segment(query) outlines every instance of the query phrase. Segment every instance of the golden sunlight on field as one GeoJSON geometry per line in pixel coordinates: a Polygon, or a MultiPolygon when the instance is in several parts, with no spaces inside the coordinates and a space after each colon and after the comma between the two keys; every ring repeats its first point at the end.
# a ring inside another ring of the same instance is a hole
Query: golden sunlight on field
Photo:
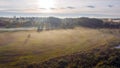
{"type": "Polygon", "coordinates": [[[102,45],[108,44],[108,42],[118,39],[118,38],[111,34],[101,32],[101,31],[93,29],[83,28],[77,28],[75,29],[59,30],[45,31],[41,32],[31,31],[25,31],[7,32],[1,32],[0,35],[0,53],[1,59],[0,57],[1,63],[2,66],[2,64],[1,62],[5,62],[5,63],[9,64],[9,62],[11,62],[10,65],[13,65],[18,63],[22,63],[23,61],[31,63],[34,62],[39,62],[47,60],[54,57],[68,55],[73,53],[82,51],[86,51],[93,48],[98,47],[102,45]],[[6,57],[9,60],[5,61],[6,57]],[[12,57],[14,58],[10,58],[10,56],[12,57]],[[8,56],[5,56],[6,55],[8,56]]]}

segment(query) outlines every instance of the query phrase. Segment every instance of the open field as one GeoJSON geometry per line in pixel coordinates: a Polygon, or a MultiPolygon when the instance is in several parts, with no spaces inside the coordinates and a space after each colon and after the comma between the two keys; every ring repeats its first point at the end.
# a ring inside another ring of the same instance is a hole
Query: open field
{"type": "Polygon", "coordinates": [[[108,45],[111,42],[116,41],[120,41],[119,32],[117,29],[112,31],[103,29],[99,30],[97,29],[79,28],[74,28],[76,29],[59,30],[45,31],[41,32],[31,31],[25,31],[7,32],[1,32],[0,35],[0,68],[21,68],[23,64],[24,65],[25,65],[33,63],[37,63],[45,61],[56,57],[68,55],[78,52],[81,52],[89,50],[102,46],[106,44],[108,45]],[[115,30],[116,32],[116,33],[114,32],[115,30]]]}

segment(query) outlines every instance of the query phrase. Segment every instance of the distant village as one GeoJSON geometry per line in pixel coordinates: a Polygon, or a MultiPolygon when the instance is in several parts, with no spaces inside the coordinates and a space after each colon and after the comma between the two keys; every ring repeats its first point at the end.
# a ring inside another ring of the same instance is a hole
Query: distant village
{"type": "Polygon", "coordinates": [[[120,23],[120,18],[115,18],[117,19],[111,18],[103,18],[105,19],[101,19],[105,22],[111,22],[120,23]]]}

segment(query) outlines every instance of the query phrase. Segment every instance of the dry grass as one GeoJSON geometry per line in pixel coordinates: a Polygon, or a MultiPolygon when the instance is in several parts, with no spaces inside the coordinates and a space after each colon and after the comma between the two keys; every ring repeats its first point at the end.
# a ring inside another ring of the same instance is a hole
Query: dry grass
{"type": "Polygon", "coordinates": [[[6,32],[0,33],[0,65],[2,66],[7,65],[14,65],[25,62],[30,63],[37,62],[41,62],[49,59],[52,58],[65,55],[69,55],[69,54],[82,51],[87,51],[85,50],[91,49],[98,46],[107,44],[111,41],[117,40],[119,38],[111,34],[102,32],[98,30],[85,28],[75,28],[77,29],[60,30],[47,31],[39,32],[39,33],[35,31],[26,31],[10,32],[6,32]],[[31,36],[28,38],[29,33],[31,36]],[[25,44],[24,42],[27,40],[27,41],[25,44]]]}

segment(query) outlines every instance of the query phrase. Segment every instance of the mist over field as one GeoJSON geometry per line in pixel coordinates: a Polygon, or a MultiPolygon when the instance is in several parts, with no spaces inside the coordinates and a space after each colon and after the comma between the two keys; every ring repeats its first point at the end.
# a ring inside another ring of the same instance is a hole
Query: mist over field
{"type": "Polygon", "coordinates": [[[37,18],[39,17],[33,18],[23,18],[25,17],[19,18],[11,18],[3,17],[5,18],[0,18],[0,68],[49,68],[76,68],[107,68],[105,67],[112,68],[119,68],[119,61],[120,51],[119,47],[120,43],[120,23],[119,21],[115,21],[120,19],[111,19],[111,21],[108,19],[85,18],[68,18],[62,19],[53,17],[43,18],[37,18]]]}
{"type": "Polygon", "coordinates": [[[120,68],[120,0],[0,0],[0,68],[120,68]]]}

